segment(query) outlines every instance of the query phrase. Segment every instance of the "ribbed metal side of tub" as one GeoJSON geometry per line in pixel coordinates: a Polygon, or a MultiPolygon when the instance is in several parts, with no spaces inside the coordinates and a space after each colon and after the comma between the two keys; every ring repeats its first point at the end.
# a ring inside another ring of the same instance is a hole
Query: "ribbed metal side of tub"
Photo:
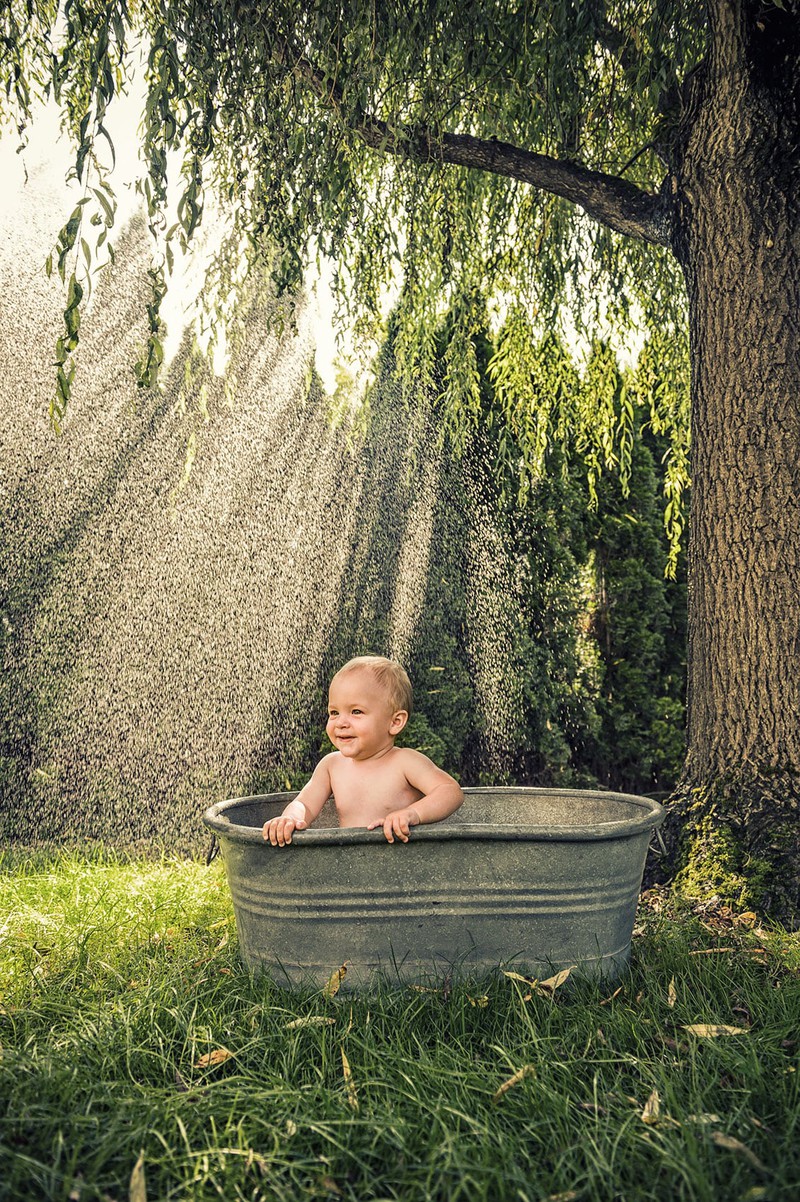
{"type": "MultiPolygon", "coordinates": [[[[323,984],[337,966],[349,961],[348,985],[363,985],[377,972],[396,980],[420,982],[452,972],[481,972],[501,965],[541,976],[574,964],[585,974],[614,976],[627,961],[639,889],[650,835],[662,815],[647,799],[627,799],[608,811],[610,794],[601,795],[610,819],[568,830],[553,824],[553,797],[568,800],[573,824],[577,794],[514,789],[513,797],[529,804],[523,824],[464,822],[417,829],[410,843],[388,845],[380,833],[312,829],[295,837],[291,847],[274,848],[263,843],[256,820],[280,810],[287,798],[246,799],[209,810],[206,820],[218,834],[232,896],[243,958],[249,967],[265,967],[282,982],[323,984]],[[530,819],[536,816],[537,793],[550,822],[539,833],[530,819]],[[633,815],[630,834],[620,834],[620,817],[627,804],[633,815]],[[242,816],[253,825],[239,825],[242,816]]],[[[466,801],[489,801],[502,793],[482,790],[466,801]]]]}

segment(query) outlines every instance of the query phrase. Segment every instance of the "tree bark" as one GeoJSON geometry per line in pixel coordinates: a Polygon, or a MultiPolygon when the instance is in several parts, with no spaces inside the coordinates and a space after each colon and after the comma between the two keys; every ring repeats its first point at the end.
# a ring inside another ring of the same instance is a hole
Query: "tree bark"
{"type": "Polygon", "coordinates": [[[748,862],[763,887],[760,900],[789,921],[798,914],[800,762],[800,238],[800,162],[793,91],[798,65],[779,63],[789,44],[785,14],[781,14],[780,37],[772,49],[752,42],[771,33],[740,0],[717,0],[710,4],[711,45],[700,102],[687,133],[673,183],[676,199],[675,250],[682,264],[688,288],[692,355],[692,499],[690,515],[688,753],[676,811],[684,826],[684,873],[691,875],[720,855],[727,865],[705,874],[712,885],[731,873],[744,881],[748,862]],[[759,63],[774,62],[772,79],[764,79],[759,63]],[[782,95],[774,85],[786,70],[786,90],[782,95]]]}

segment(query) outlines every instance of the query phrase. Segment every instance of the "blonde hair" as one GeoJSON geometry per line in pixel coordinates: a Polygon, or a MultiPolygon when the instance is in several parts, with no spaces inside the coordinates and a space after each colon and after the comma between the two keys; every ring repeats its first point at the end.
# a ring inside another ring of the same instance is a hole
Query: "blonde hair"
{"type": "Polygon", "coordinates": [[[352,658],[340,668],[335,677],[352,671],[363,670],[370,672],[379,685],[385,690],[395,711],[402,710],[411,713],[413,702],[413,689],[408,675],[403,667],[398,662],[382,656],[364,655],[352,658]]]}

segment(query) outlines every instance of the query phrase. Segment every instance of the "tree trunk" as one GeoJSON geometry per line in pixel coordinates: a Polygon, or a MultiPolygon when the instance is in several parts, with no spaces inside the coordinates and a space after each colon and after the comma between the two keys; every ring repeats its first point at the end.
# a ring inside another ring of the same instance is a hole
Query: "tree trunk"
{"type": "Polygon", "coordinates": [[[673,182],[677,204],[675,247],[688,284],[692,354],[692,495],[690,537],[688,755],[674,811],[681,821],[682,881],[695,889],[712,888],[745,905],[767,908],[785,920],[797,920],[800,870],[800,610],[800,174],[794,90],[798,71],[796,18],[782,13],[776,27],[748,17],[748,4],[732,0],[712,2],[711,51],[673,182]],[[784,94],[777,91],[778,77],[784,77],[784,94]]]}

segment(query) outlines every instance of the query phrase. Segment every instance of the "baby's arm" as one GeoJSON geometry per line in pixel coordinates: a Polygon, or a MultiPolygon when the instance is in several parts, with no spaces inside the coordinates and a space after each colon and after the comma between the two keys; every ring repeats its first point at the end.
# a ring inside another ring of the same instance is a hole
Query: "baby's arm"
{"type": "Polygon", "coordinates": [[[274,846],[281,846],[292,843],[292,831],[305,829],[318,815],[332,791],[328,763],[330,756],[325,756],[317,766],[311,778],[292,801],[286,806],[281,815],[266,822],[263,828],[263,837],[274,846]]]}
{"type": "Polygon", "coordinates": [[[382,823],[372,823],[368,829],[374,829],[382,824],[386,839],[392,844],[396,835],[403,843],[408,841],[410,827],[421,824],[438,822],[447,817],[460,807],[464,799],[463,791],[454,778],[439,768],[426,756],[405,747],[401,752],[403,757],[402,768],[408,783],[424,795],[410,806],[390,812],[382,823]]]}

